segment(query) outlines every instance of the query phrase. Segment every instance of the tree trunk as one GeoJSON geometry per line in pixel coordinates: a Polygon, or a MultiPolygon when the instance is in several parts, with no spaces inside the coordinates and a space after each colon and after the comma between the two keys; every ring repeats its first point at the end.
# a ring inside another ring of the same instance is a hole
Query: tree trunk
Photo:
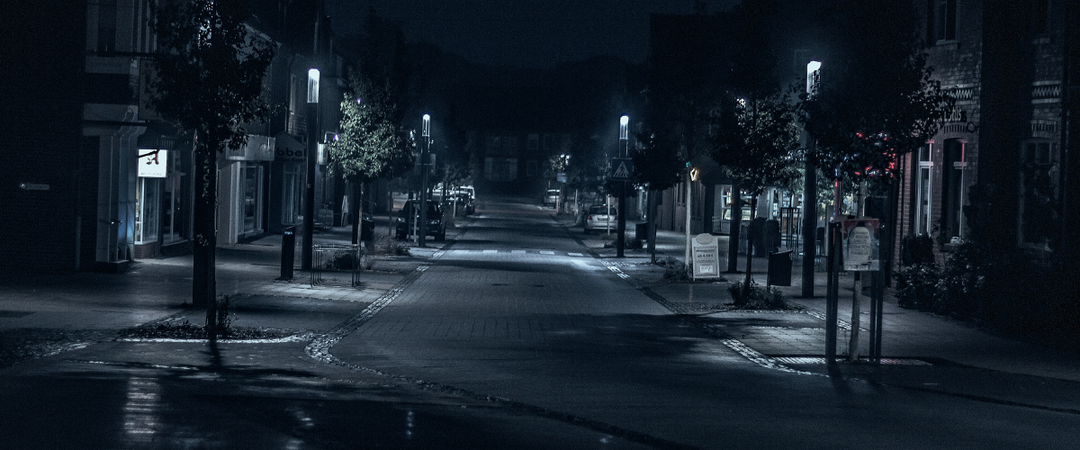
{"type": "Polygon", "coordinates": [[[650,188],[647,200],[647,233],[648,251],[651,256],[651,260],[654,264],[656,261],[656,224],[658,206],[656,196],[660,195],[659,191],[650,188]]]}
{"type": "Polygon", "coordinates": [[[731,216],[729,230],[728,266],[727,273],[737,273],[739,243],[741,232],[742,206],[741,193],[738,184],[732,186],[731,216]]]}
{"type": "Polygon", "coordinates": [[[196,191],[193,212],[193,270],[192,301],[193,307],[207,307],[206,329],[210,337],[217,337],[217,314],[215,264],[216,256],[216,228],[215,219],[216,215],[217,179],[216,156],[212,145],[202,146],[195,144],[195,160],[196,191]]]}
{"type": "Polygon", "coordinates": [[[362,219],[361,215],[363,210],[362,204],[363,200],[361,196],[363,192],[362,182],[350,182],[351,190],[350,195],[356,200],[350,206],[350,223],[352,227],[351,240],[352,244],[360,244],[362,219]]]}
{"type": "Polygon", "coordinates": [[[750,223],[748,224],[747,243],[746,272],[746,276],[744,286],[744,298],[749,298],[750,287],[752,278],[752,261],[754,248],[753,245],[753,234],[749,231],[756,216],[757,197],[752,195],[750,202],[750,208],[751,212],[750,219],[750,223]]]}

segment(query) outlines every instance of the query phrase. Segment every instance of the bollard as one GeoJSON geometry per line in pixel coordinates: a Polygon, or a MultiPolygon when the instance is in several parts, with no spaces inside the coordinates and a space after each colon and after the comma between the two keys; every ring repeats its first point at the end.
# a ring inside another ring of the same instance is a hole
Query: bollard
{"type": "Polygon", "coordinates": [[[281,274],[278,280],[291,280],[293,277],[295,250],[295,226],[283,229],[282,238],[281,261],[281,274]]]}

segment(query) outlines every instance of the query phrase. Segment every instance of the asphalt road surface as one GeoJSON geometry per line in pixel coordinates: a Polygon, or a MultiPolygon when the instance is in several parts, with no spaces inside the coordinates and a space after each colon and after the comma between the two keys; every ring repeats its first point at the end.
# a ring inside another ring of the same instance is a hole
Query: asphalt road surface
{"type": "Polygon", "coordinates": [[[580,229],[567,230],[537,205],[504,200],[483,202],[477,215],[459,223],[456,238],[404,282],[398,292],[324,334],[305,340],[264,344],[218,344],[104,342],[0,370],[0,448],[249,448],[272,449],[343,448],[548,448],[571,449],[678,448],[764,448],[836,449],[981,448],[1072,449],[1080,446],[1080,415],[1068,410],[1057,411],[844,378],[769,369],[746,358],[609,270],[620,261],[599,258],[582,245],[580,229]]]}

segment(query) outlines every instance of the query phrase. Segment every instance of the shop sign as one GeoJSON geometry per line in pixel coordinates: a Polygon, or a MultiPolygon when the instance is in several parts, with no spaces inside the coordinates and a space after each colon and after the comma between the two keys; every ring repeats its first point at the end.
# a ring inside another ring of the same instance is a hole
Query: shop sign
{"type": "Polygon", "coordinates": [[[275,138],[266,136],[256,135],[250,135],[245,146],[238,149],[226,149],[226,158],[230,160],[247,161],[273,161],[275,155],[273,150],[275,146],[275,138]]]}
{"type": "Polygon", "coordinates": [[[167,174],[167,150],[161,149],[138,149],[138,177],[149,178],[166,178],[167,174]]]}
{"type": "Polygon", "coordinates": [[[878,219],[868,218],[843,220],[843,265],[845,271],[877,271],[880,267],[880,260],[879,223],[878,219]]]}

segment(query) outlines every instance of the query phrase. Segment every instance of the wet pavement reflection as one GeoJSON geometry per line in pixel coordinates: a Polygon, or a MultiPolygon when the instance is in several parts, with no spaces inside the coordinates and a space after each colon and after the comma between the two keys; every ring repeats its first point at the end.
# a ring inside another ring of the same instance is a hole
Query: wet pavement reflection
{"type": "MultiPolygon", "coordinates": [[[[203,365],[174,365],[150,364],[119,358],[113,360],[79,359],[83,351],[69,352],[68,357],[50,364],[39,361],[18,365],[0,378],[0,420],[5,436],[2,449],[122,448],[155,449],[249,448],[266,449],[361,448],[427,449],[532,448],[604,449],[649,448],[555,420],[528,414],[495,404],[389,383],[385,380],[333,379],[326,366],[312,365],[313,371],[256,368],[248,365],[229,366],[231,347],[203,353],[203,365]]],[[[248,356],[259,357],[257,349],[247,349],[248,356]]],[[[171,347],[159,344],[157,350],[168,352],[171,347]]],[[[143,344],[140,353],[150,350],[143,344]]]]}

